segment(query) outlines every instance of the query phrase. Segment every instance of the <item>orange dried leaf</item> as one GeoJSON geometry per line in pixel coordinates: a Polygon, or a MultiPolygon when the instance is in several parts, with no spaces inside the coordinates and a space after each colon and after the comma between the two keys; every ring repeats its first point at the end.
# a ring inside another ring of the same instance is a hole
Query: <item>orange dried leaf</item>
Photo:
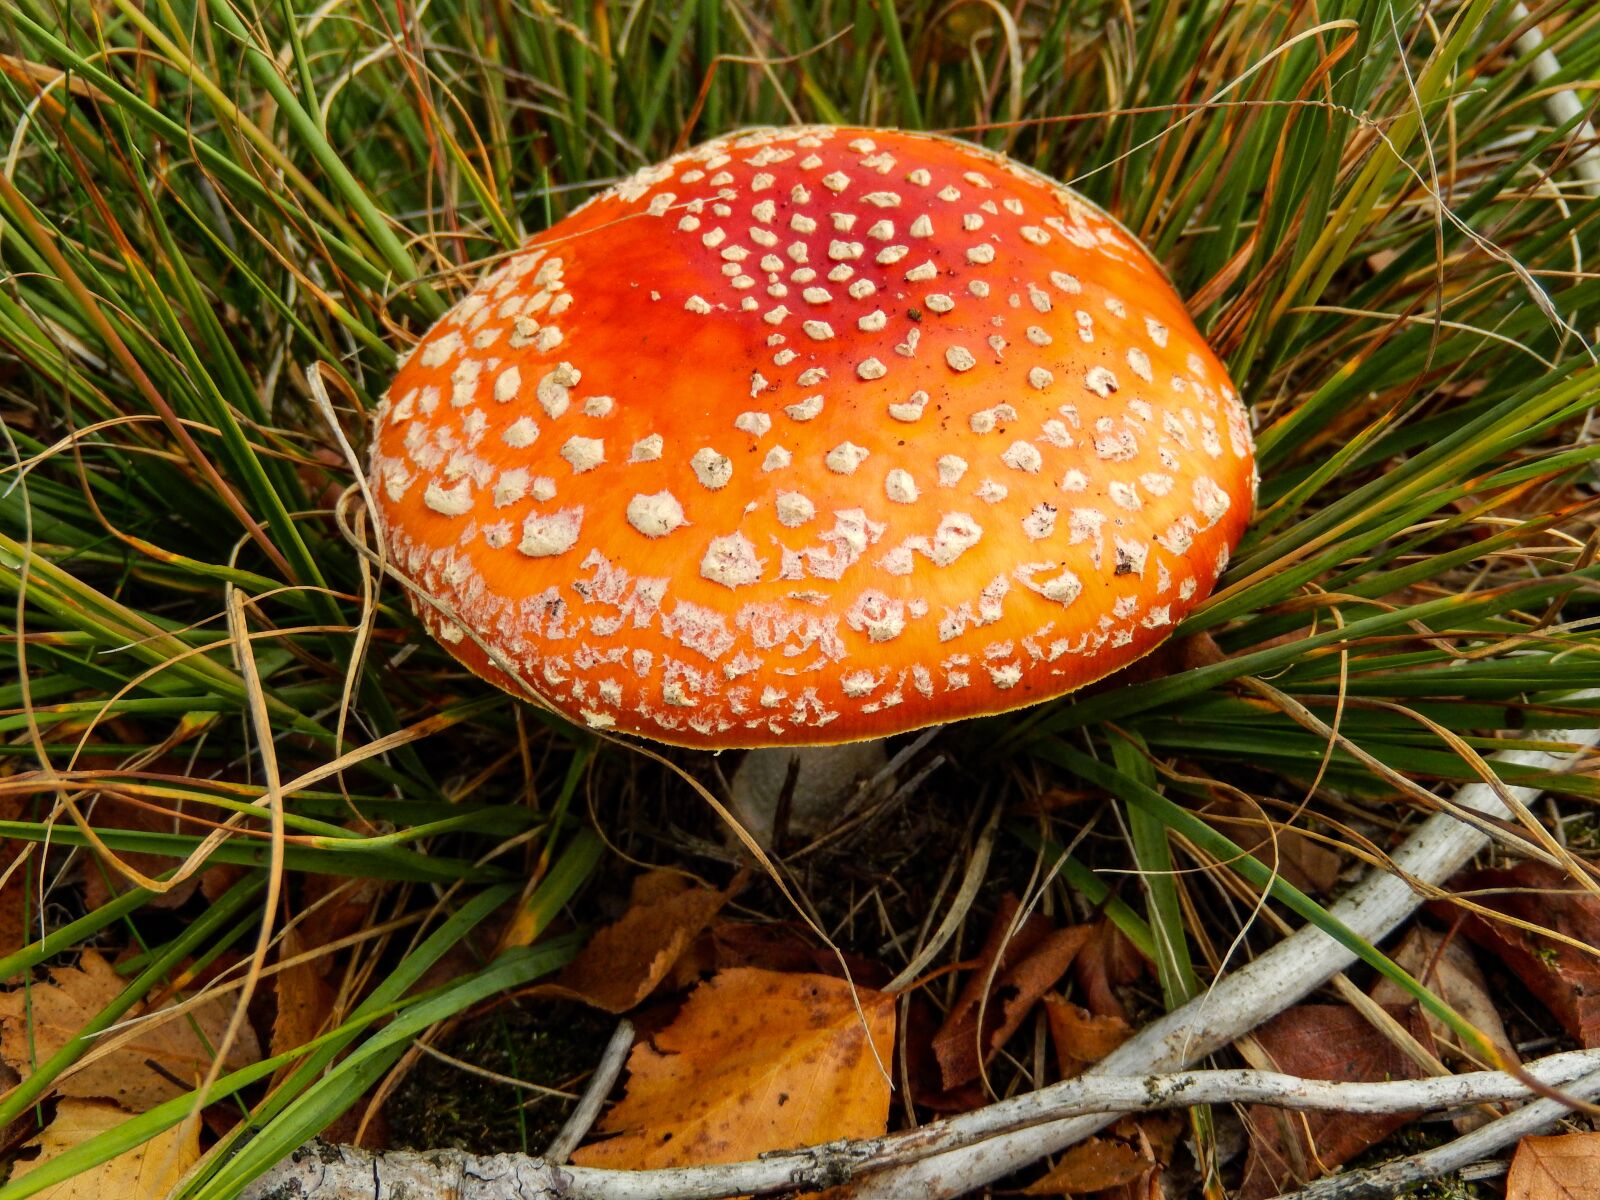
{"type": "Polygon", "coordinates": [[[1090,925],[1055,929],[1043,915],[1033,914],[1013,932],[1012,925],[1019,905],[1015,897],[1007,896],[997,911],[978,961],[933,1042],[944,1089],[955,1088],[978,1077],[981,1065],[1014,1033],[1039,999],[1060,979],[1092,934],[1090,925]]]}
{"type": "Polygon", "coordinates": [[[841,977],[845,975],[859,983],[874,987],[887,983],[891,975],[881,963],[858,955],[819,946],[809,927],[798,921],[750,923],[719,920],[710,926],[699,940],[703,948],[702,961],[709,964],[709,974],[740,967],[750,967],[788,973],[815,973],[841,977]]]}
{"type": "Polygon", "coordinates": [[[1133,1029],[1127,1022],[1116,1016],[1097,1016],[1058,995],[1047,995],[1043,1001],[1062,1079],[1072,1077],[1112,1052],[1132,1035],[1133,1029]]]}
{"type": "MultiPolygon", "coordinates": [[[[130,1111],[142,1111],[187,1092],[204,1077],[230,1018],[234,996],[223,996],[180,1017],[154,1016],[102,1042],[116,1047],[106,1052],[91,1050],[82,1067],[60,1078],[53,1091],[62,1096],[112,1099],[130,1111]]],[[[86,950],[75,967],[54,969],[49,983],[0,994],[0,1057],[26,1077],[35,1061],[43,1061],[77,1035],[80,1029],[122,991],[124,983],[104,957],[86,950]]],[[[246,1066],[260,1057],[259,1043],[248,1024],[242,1026],[225,1064],[232,1070],[246,1066]]]]}
{"type": "Polygon", "coordinates": [[[1047,1175],[1023,1190],[1023,1194],[1041,1196],[1068,1196],[1100,1191],[1139,1181],[1158,1165],[1126,1142],[1091,1138],[1067,1151],[1047,1175]]]}
{"type": "MultiPolygon", "coordinates": [[[[1466,914],[1441,902],[1429,907],[1446,919],[1460,921],[1460,929],[1490,957],[1499,959],[1544,1004],[1570,1035],[1589,1048],[1600,1046],[1600,960],[1569,943],[1546,938],[1511,925],[1466,914]]],[[[1479,903],[1536,926],[1552,930],[1584,946],[1600,945],[1600,898],[1579,889],[1562,869],[1535,862],[1523,862],[1509,869],[1476,871],[1455,878],[1450,885],[1455,892],[1486,893],[1474,897],[1479,903]]]]}
{"type": "MultiPolygon", "coordinates": [[[[296,1049],[317,1037],[325,1027],[336,1022],[334,989],[323,976],[324,961],[309,959],[286,967],[273,976],[276,1005],[270,1036],[271,1053],[275,1056],[296,1049]]],[[[294,959],[309,948],[297,927],[288,931],[281,944],[280,955],[285,960],[294,959]]],[[[296,1064],[285,1063],[274,1078],[280,1078],[292,1071],[296,1064]]]]}
{"type": "Polygon", "coordinates": [[[1506,1182],[1506,1200],[1593,1200],[1600,1175],[1600,1133],[1576,1133],[1563,1135],[1524,1138],[1516,1151],[1506,1182]]]}
{"type": "MultiPolygon", "coordinates": [[[[101,1200],[105,1197],[166,1197],[200,1156],[198,1121],[185,1121],[136,1147],[39,1193],[40,1200],[101,1200]]],[[[10,1178],[17,1181],[54,1158],[129,1120],[129,1114],[107,1102],[67,1099],[60,1102],[53,1120],[28,1147],[40,1150],[36,1158],[18,1160],[10,1178]]]]}
{"type": "Polygon", "coordinates": [[[781,974],[751,968],[723,972],[695,990],[674,1020],[630,1055],[627,1092],[599,1126],[620,1136],[582,1148],[573,1160],[587,1166],[638,1169],[741,1161],[768,1151],[882,1134],[886,1130],[890,1097],[887,1070],[894,1040],[895,998],[826,976],[781,974]]]}
{"type": "Polygon", "coordinates": [[[662,870],[647,873],[635,880],[629,908],[617,922],[599,931],[543,994],[561,995],[615,1014],[637,1006],[658,986],[704,927],[728,900],[728,893],[694,884],[676,872],[662,870]]]}
{"type": "Polygon", "coordinates": [[[1129,1015],[1116,990],[1141,979],[1149,969],[1149,962],[1109,918],[1103,918],[1092,927],[1090,939],[1075,960],[1073,967],[1076,980],[1083,993],[1085,1007],[1096,1016],[1111,1016],[1127,1021],[1129,1015]]]}

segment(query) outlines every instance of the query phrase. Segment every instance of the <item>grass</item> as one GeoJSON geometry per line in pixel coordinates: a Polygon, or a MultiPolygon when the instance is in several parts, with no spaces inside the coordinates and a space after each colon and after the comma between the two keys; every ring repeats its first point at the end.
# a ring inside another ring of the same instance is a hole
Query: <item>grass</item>
{"type": "MultiPolygon", "coordinates": [[[[936,3],[914,0],[344,3],[250,0],[17,0],[0,11],[0,594],[0,827],[29,943],[0,962],[11,983],[84,943],[132,935],[148,948],[120,1006],[171,985],[178,963],[270,945],[307,913],[305,879],[372,880],[370,928],[345,969],[383,982],[347,991],[333,1030],[275,1064],[213,1081],[209,1098],[236,1096],[249,1117],[214,1148],[183,1194],[222,1197],[356,1103],[401,1060],[406,1038],[560,962],[571,942],[541,937],[591,876],[600,852],[581,799],[597,761],[636,769],[623,753],[463,676],[351,550],[329,510],[353,476],[326,412],[357,448],[397,356],[495,256],[560,217],[600,187],[688,142],[745,124],[848,121],[956,131],[1067,180],[1138,231],[1168,268],[1255,410],[1262,477],[1259,517],[1218,592],[1179,632],[1214,644],[1207,666],[1127,682],[953,736],[961,768],[1091,788],[1135,802],[1122,848],[1097,853],[1154,870],[1144,901],[1167,1004],[1205,985],[1237,929],[1195,937],[1268,876],[1220,869],[1231,852],[1147,798],[1193,807],[1223,795],[1357,844],[1425,809],[1427,790],[1477,778],[1476,756],[1598,719],[1576,690],[1600,686],[1594,476],[1600,205],[1585,185],[1575,119],[1554,125],[1544,100],[1563,87],[1592,109],[1600,63],[1600,12],[1584,0],[1549,0],[1521,18],[1502,0],[1379,0],[936,3]],[[175,930],[152,904],[189,874],[223,862],[242,870],[213,917],[175,930]],[[507,902],[525,950],[427,975],[507,902]],[[66,869],[88,846],[117,899],[90,906],[66,869]],[[1538,26],[1563,71],[1541,82],[1516,35],[1538,26]]],[[[1594,775],[1503,768],[1504,779],[1546,789],[1555,816],[1584,811],[1600,794],[1594,775]]],[[[183,1119],[189,1100],[144,1115],[60,1161],[59,1176],[183,1119]]],[[[0,1103],[0,1119],[26,1118],[88,1042],[76,1042],[0,1103]]],[[[1038,832],[1070,845],[1078,809],[1038,832]]],[[[1104,886],[1070,870],[1052,888],[1104,886]]]]}

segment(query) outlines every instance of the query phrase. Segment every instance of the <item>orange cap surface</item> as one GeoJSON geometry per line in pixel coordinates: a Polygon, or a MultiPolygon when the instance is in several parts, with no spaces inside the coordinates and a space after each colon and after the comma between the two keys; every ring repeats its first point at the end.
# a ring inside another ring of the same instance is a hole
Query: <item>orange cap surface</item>
{"type": "Polygon", "coordinates": [[[684,745],[726,747],[847,741],[1026,706],[1089,683],[1149,652],[1212,587],[1250,517],[1256,479],[1247,417],[1227,377],[1161,271],[1123,227],[1071,192],[1004,157],[949,138],[874,129],[795,128],[746,132],[699,146],[605,192],[513,254],[431,330],[399,371],[377,418],[370,477],[390,561],[441,607],[421,606],[427,625],[464,664],[517,695],[533,693],[577,721],[684,745]]]}

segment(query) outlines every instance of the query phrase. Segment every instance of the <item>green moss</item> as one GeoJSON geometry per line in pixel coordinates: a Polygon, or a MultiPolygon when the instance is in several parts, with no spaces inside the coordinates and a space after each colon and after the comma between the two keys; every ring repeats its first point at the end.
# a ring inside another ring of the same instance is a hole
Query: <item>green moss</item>
{"type": "MultiPolygon", "coordinates": [[[[567,1119],[572,1100],[502,1083],[425,1055],[385,1107],[393,1146],[417,1149],[456,1147],[479,1154],[514,1152],[540,1153],[567,1119]]],[[[534,1001],[507,1007],[462,1025],[439,1049],[452,1057],[503,1076],[570,1093],[581,1092],[615,1023],[615,1018],[573,1005],[534,1001]]]]}

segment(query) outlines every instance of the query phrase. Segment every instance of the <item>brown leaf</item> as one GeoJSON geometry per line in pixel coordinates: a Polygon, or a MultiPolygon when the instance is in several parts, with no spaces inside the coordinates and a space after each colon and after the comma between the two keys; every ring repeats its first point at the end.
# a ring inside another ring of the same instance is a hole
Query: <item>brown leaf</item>
{"type": "Polygon", "coordinates": [[[1220,797],[1208,803],[1203,815],[1206,821],[1270,867],[1274,867],[1285,881],[1312,895],[1325,894],[1337,883],[1343,864],[1341,857],[1325,845],[1301,831],[1275,822],[1269,827],[1259,808],[1239,800],[1220,797]]]}
{"type": "MultiPolygon", "coordinates": [[[[1489,1039],[1507,1063],[1521,1062],[1506,1031],[1482,973],[1463,939],[1453,938],[1420,926],[1412,928],[1392,956],[1394,961],[1420,981],[1489,1039]]],[[[1406,1006],[1412,999],[1397,983],[1381,978],[1371,991],[1372,999],[1386,1006],[1406,1006]]],[[[1426,1016],[1431,1035],[1441,1044],[1442,1056],[1448,1061],[1471,1062],[1452,1049],[1456,1036],[1437,1018],[1426,1016]]]]}
{"type": "MultiPolygon", "coordinates": [[[[29,916],[34,927],[39,924],[37,891],[29,895],[30,883],[35,878],[41,849],[32,843],[11,839],[0,839],[0,878],[11,872],[0,886],[0,955],[9,955],[30,942],[37,934],[26,925],[29,916]],[[30,854],[28,862],[11,868],[23,854],[30,854]]],[[[24,818],[29,808],[29,798],[21,795],[0,796],[0,820],[12,821],[24,818]]]]}
{"type": "Polygon", "coordinates": [[[246,868],[237,864],[218,863],[210,866],[200,873],[200,892],[207,901],[215,902],[246,874],[246,868]]]}
{"type": "Polygon", "coordinates": [[[893,995],[857,989],[829,976],[781,974],[753,969],[735,969],[718,975],[695,990],[675,1019],[649,1042],[636,1045],[629,1059],[630,1076],[625,1096],[600,1123],[602,1131],[620,1131],[619,1136],[580,1149],[573,1160],[583,1165],[635,1169],[735,1162],[764,1152],[836,1140],[880,1135],[886,1130],[890,1095],[887,1070],[894,1040],[895,1008],[893,995]]]}
{"type": "Polygon", "coordinates": [[[1150,1169],[1134,1180],[1114,1186],[1097,1194],[1096,1200],[1168,1200],[1164,1182],[1166,1168],[1170,1165],[1180,1136],[1188,1126],[1186,1121],[1176,1113],[1166,1112],[1124,1117],[1111,1127],[1109,1132],[1134,1148],[1150,1169]]]}
{"type": "MultiPolygon", "coordinates": [[[[1262,1105],[1251,1105],[1247,1115],[1251,1147],[1237,1200],[1261,1200],[1323,1175],[1383,1139],[1410,1121],[1410,1114],[1359,1115],[1335,1113],[1296,1113],[1262,1105]]],[[[1292,1007],[1257,1031],[1256,1038],[1280,1071],[1305,1078],[1344,1081],[1377,1081],[1418,1077],[1417,1065],[1352,1008],[1344,1005],[1306,1004],[1292,1007]]],[[[1426,1035],[1426,1027],[1412,1009],[1394,1014],[1414,1034],[1426,1035]]]]}
{"type": "Polygon", "coordinates": [[[635,879],[628,909],[617,922],[600,930],[543,993],[564,996],[615,1014],[629,1010],[644,1000],[663,980],[686,949],[727,900],[729,893],[702,887],[675,871],[655,870],[635,879]]]}
{"type": "Polygon", "coordinates": [[[1099,1191],[1139,1181],[1156,1168],[1156,1164],[1126,1142],[1092,1138],[1066,1151],[1055,1166],[1041,1179],[1023,1190],[1023,1194],[1042,1196],[1075,1195],[1099,1191]]]}
{"type": "MultiPolygon", "coordinates": [[[[105,1197],[128,1197],[137,1200],[168,1196],[184,1173],[200,1158],[199,1122],[185,1121],[136,1147],[36,1194],[43,1200],[101,1200],[105,1197]]],[[[104,1101],[64,1099],[57,1106],[55,1117],[28,1146],[40,1150],[36,1159],[19,1159],[10,1175],[13,1182],[26,1176],[59,1155],[128,1120],[130,1114],[104,1101]]]]}
{"type": "MultiPolygon", "coordinates": [[[[185,824],[177,815],[130,803],[112,794],[103,794],[96,800],[92,812],[92,823],[96,828],[167,834],[192,832],[192,827],[185,824]]],[[[134,886],[116,866],[93,851],[87,851],[95,861],[83,874],[85,903],[91,908],[101,907],[111,899],[134,886]]],[[[157,877],[174,866],[170,856],[133,851],[116,851],[117,859],[146,876],[157,877]]],[[[147,901],[151,907],[174,908],[184,904],[200,885],[202,870],[147,901]]]]}
{"type": "MultiPolygon", "coordinates": [[[[131,1038],[124,1032],[106,1040],[120,1043],[107,1054],[92,1051],[84,1066],[61,1079],[53,1090],[61,1096],[112,1099],[129,1111],[141,1111],[191,1090],[205,1074],[231,1016],[232,995],[225,995],[178,1018],[155,1017],[134,1026],[131,1038]]],[[[49,983],[0,994],[0,1055],[26,1078],[36,1061],[42,1062],[76,1035],[84,1024],[122,991],[124,982],[106,960],[93,951],[84,951],[76,966],[53,969],[49,983]]],[[[248,1023],[242,1027],[225,1065],[230,1069],[240,1068],[260,1058],[259,1042],[248,1023]]]]}
{"type": "Polygon", "coordinates": [[[1141,980],[1149,969],[1149,962],[1109,918],[1102,918],[1092,928],[1091,936],[1074,963],[1074,975],[1084,995],[1084,1006],[1096,1016],[1112,1016],[1126,1021],[1129,1015],[1117,994],[1117,989],[1141,980]]]}
{"type": "MultiPolygon", "coordinates": [[[[319,960],[310,959],[285,968],[274,975],[276,1005],[270,1036],[270,1052],[275,1056],[297,1048],[314,1039],[334,1018],[335,989],[325,980],[319,960]]],[[[286,961],[295,958],[309,949],[301,929],[296,927],[287,931],[280,945],[279,956],[286,961]]],[[[295,1069],[298,1064],[285,1064],[274,1078],[280,1078],[295,1069]]]]}
{"type": "Polygon", "coordinates": [[[1043,915],[1034,912],[1013,934],[1011,925],[1020,905],[1015,896],[1004,897],[986,938],[977,966],[970,974],[932,1044],[940,1065],[942,1087],[952,1089],[979,1077],[981,1067],[1017,1030],[1029,1011],[1062,976],[1093,933],[1089,925],[1055,929],[1043,915]],[[984,1024],[980,1035],[980,1013],[984,1024]]]}
{"type": "Polygon", "coordinates": [[[1574,1133],[1562,1135],[1523,1138],[1517,1149],[1506,1182],[1506,1200],[1595,1200],[1597,1182],[1600,1178],[1600,1133],[1574,1133]]]}
{"type": "MultiPolygon", "coordinates": [[[[1588,1048],[1600,1047],[1600,959],[1571,945],[1461,911],[1445,902],[1436,902],[1429,908],[1446,920],[1459,921],[1459,931],[1514,973],[1557,1019],[1568,1034],[1588,1048]]],[[[1600,946],[1600,899],[1578,888],[1563,870],[1540,863],[1524,862],[1508,869],[1475,871],[1456,877],[1449,886],[1456,892],[1488,892],[1473,898],[1484,906],[1556,932],[1587,946],[1600,946]]]]}
{"type": "MultiPolygon", "coordinates": [[[[386,886],[383,880],[313,874],[306,874],[301,884],[301,909],[315,907],[315,915],[310,918],[315,924],[317,942],[324,944],[335,941],[354,933],[370,924],[386,886]]],[[[358,830],[362,828],[357,822],[346,822],[344,828],[358,830]]]]}
{"type": "Polygon", "coordinates": [[[844,953],[844,967],[833,948],[818,945],[809,927],[798,921],[753,923],[722,921],[714,924],[701,939],[706,951],[703,960],[714,971],[723,971],[739,967],[750,967],[781,972],[814,973],[843,977],[847,965],[850,980],[875,988],[892,977],[882,963],[850,953],[844,953]]]}
{"type": "Polygon", "coordinates": [[[1113,1051],[1131,1036],[1133,1029],[1126,1021],[1114,1016],[1097,1016],[1058,995],[1048,995],[1043,998],[1061,1077],[1069,1078],[1078,1074],[1113,1051]]]}

